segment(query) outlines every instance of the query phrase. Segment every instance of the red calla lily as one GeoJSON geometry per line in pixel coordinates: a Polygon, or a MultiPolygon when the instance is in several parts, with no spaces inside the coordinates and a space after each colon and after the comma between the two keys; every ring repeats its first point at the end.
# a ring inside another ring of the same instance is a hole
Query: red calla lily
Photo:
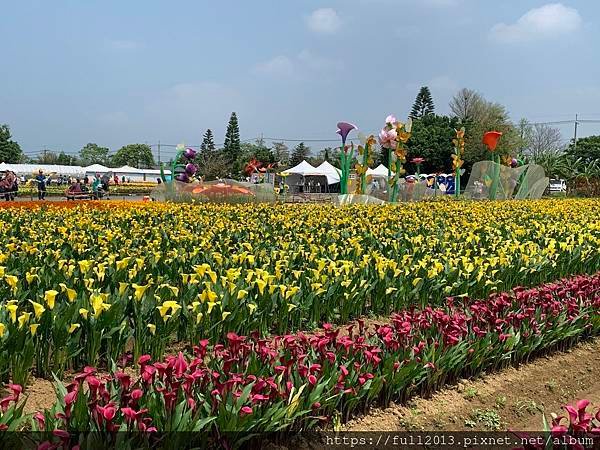
{"type": "Polygon", "coordinates": [[[486,132],[483,137],[483,143],[487,146],[490,151],[494,151],[497,147],[499,140],[503,133],[498,131],[489,131],[491,132],[486,132]]]}

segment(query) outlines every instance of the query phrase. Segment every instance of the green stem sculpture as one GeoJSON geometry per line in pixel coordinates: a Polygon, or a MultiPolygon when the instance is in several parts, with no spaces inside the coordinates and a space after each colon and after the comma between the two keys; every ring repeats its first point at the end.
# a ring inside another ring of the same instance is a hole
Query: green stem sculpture
{"type": "Polygon", "coordinates": [[[460,167],[457,167],[455,171],[455,197],[458,198],[460,197],[461,185],[461,180],[460,167]]]}
{"type": "MultiPolygon", "coordinates": [[[[368,167],[369,153],[369,144],[368,140],[365,144],[363,158],[363,162],[362,166],[364,170],[368,167]]],[[[367,182],[367,178],[366,169],[361,175],[361,183],[360,187],[361,189],[361,193],[366,196],[367,182]]]]}
{"type": "Polygon", "coordinates": [[[387,178],[388,192],[388,201],[392,203],[392,177],[391,173],[392,173],[391,169],[392,159],[392,148],[388,149],[388,174],[387,178]]]}
{"type": "Polygon", "coordinates": [[[494,200],[496,199],[500,173],[500,158],[498,154],[493,154],[493,167],[492,174],[493,172],[492,182],[490,190],[490,200],[494,200]]]}

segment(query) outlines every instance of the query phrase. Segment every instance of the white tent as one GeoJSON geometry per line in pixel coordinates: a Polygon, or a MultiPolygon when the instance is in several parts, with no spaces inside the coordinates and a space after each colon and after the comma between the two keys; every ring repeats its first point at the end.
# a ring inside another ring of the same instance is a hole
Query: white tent
{"type": "Polygon", "coordinates": [[[327,181],[329,185],[341,182],[340,181],[340,170],[338,169],[327,161],[325,161],[315,169],[315,175],[327,176],[327,181]]]}
{"type": "Polygon", "coordinates": [[[86,171],[80,166],[57,165],[39,164],[10,164],[2,163],[0,166],[0,171],[10,170],[14,172],[18,175],[27,175],[31,176],[38,173],[40,169],[47,175],[51,174],[73,176],[83,175],[86,171]]]}
{"type": "MultiPolygon", "coordinates": [[[[366,172],[367,176],[380,177],[387,177],[388,175],[388,168],[386,167],[382,164],[381,164],[374,169],[369,168],[366,172]]],[[[391,175],[395,174],[392,171],[391,175]]]]}
{"type": "Polygon", "coordinates": [[[85,173],[94,175],[92,174],[98,173],[102,175],[103,174],[114,171],[112,169],[100,164],[92,164],[92,165],[84,167],[85,173]]]}
{"type": "Polygon", "coordinates": [[[287,174],[296,174],[305,176],[308,175],[316,175],[315,170],[317,169],[311,165],[304,159],[302,162],[295,166],[282,172],[282,173],[287,174]]]}
{"type": "Polygon", "coordinates": [[[143,174],[144,170],[143,169],[139,169],[126,165],[121,167],[113,169],[115,173],[132,174],[143,174]]]}

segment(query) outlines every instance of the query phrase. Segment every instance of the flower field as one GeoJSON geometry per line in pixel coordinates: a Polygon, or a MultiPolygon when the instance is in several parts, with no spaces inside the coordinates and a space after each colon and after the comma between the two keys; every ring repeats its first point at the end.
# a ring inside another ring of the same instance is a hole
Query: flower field
{"type": "Polygon", "coordinates": [[[572,274],[593,273],[600,268],[600,202],[594,200],[554,201],[456,204],[452,203],[402,205],[385,207],[273,206],[258,208],[253,205],[145,205],[115,204],[98,206],[9,208],[0,210],[0,298],[4,299],[0,313],[0,353],[21,347],[25,357],[1,357],[0,374],[22,384],[33,366],[39,376],[117,359],[132,345],[134,359],[145,353],[161,359],[167,346],[175,341],[194,346],[201,338],[216,339],[231,331],[244,335],[257,330],[262,335],[314,328],[325,322],[342,323],[363,315],[387,315],[411,305],[439,305],[446,296],[485,297],[488,293],[505,291],[517,285],[537,285],[572,274]]]}
{"type": "Polygon", "coordinates": [[[102,430],[108,433],[121,429],[176,431],[206,430],[214,438],[221,431],[245,432],[311,428],[338,414],[343,417],[374,402],[385,403],[434,389],[459,376],[469,376],[524,360],[537,353],[568,345],[600,331],[600,199],[491,202],[434,202],[378,206],[356,205],[340,208],[329,205],[196,205],[109,203],[27,205],[0,209],[0,378],[14,384],[14,392],[1,402],[0,428],[19,413],[13,404],[31,374],[50,379],[71,370],[84,371],[60,393],[54,410],[37,414],[32,426],[45,430],[102,430]],[[114,365],[137,364],[138,375],[127,374],[114,365]],[[377,326],[364,325],[365,316],[373,317],[377,326]],[[173,349],[187,348],[187,355],[173,349]]]}

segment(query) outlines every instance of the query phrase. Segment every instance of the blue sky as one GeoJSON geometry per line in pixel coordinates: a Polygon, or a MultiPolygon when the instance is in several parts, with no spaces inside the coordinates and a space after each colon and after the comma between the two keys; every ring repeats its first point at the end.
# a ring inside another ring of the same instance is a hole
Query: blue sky
{"type": "MultiPolygon", "coordinates": [[[[505,104],[515,121],[524,116],[533,121],[569,120],[577,113],[588,119],[600,119],[600,61],[593,47],[600,41],[600,4],[594,1],[566,0],[560,3],[533,0],[319,0],[143,1],[3,1],[0,31],[2,62],[0,69],[0,123],[8,123],[24,150],[32,155],[45,147],[75,153],[88,141],[116,149],[131,142],[198,144],[206,128],[212,128],[220,144],[231,111],[238,112],[242,138],[268,137],[310,139],[335,139],[335,123],[340,120],[353,121],[364,131],[375,132],[389,113],[406,117],[421,84],[431,88],[438,113],[448,113],[448,99],[462,86],[478,90],[488,99],[505,104]]],[[[600,124],[581,126],[581,134],[600,133],[600,124]]],[[[571,126],[563,127],[565,135],[572,133],[571,126]]]]}

